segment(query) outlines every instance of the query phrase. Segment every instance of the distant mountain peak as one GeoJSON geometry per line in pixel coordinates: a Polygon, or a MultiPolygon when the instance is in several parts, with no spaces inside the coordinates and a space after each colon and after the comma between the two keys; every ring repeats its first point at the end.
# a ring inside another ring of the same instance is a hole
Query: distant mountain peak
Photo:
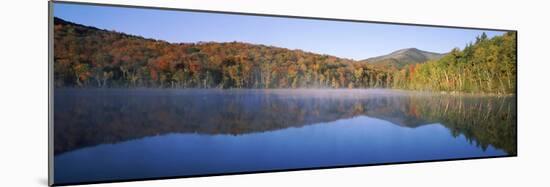
{"type": "Polygon", "coordinates": [[[445,54],[438,53],[421,50],[417,48],[412,47],[410,48],[406,48],[394,51],[386,55],[375,57],[370,58],[363,60],[375,65],[382,66],[388,66],[398,68],[402,68],[407,65],[412,64],[423,63],[427,61],[432,60],[438,59],[444,56],[445,54]]]}
{"type": "Polygon", "coordinates": [[[415,51],[423,51],[416,48],[412,47],[414,48],[406,48],[395,51],[392,53],[400,52],[415,51]]]}

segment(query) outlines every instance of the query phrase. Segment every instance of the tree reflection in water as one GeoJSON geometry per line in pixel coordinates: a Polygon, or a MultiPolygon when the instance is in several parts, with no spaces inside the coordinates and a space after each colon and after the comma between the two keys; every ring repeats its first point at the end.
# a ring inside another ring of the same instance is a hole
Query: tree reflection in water
{"type": "Polygon", "coordinates": [[[432,123],[440,123],[451,131],[454,136],[464,135],[469,141],[484,150],[490,145],[503,150],[512,155],[516,155],[516,96],[499,97],[491,96],[466,96],[387,90],[316,90],[312,89],[296,90],[211,90],[190,89],[184,90],[156,89],[56,89],[54,101],[54,151],[55,155],[85,147],[171,133],[227,134],[238,135],[276,130],[338,120],[362,115],[385,120],[402,127],[413,128],[432,123]]]}

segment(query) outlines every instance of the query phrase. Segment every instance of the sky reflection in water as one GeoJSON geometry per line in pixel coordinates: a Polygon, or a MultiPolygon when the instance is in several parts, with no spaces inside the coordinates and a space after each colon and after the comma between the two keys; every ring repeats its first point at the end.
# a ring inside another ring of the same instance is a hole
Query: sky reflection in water
{"type": "Polygon", "coordinates": [[[196,175],[254,171],[367,164],[509,155],[514,155],[516,150],[515,97],[500,97],[448,96],[379,90],[361,91],[328,91],[324,92],[303,90],[299,91],[283,90],[262,91],[252,90],[221,91],[217,90],[164,91],[148,90],[90,90],[86,91],[64,90],[55,93],[55,128],[55,182],[61,183],[196,175]]]}

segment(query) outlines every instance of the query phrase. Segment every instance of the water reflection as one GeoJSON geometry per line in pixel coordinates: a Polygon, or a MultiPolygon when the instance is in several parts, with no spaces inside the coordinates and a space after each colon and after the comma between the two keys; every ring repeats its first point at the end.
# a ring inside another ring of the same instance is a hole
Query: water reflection
{"type": "Polygon", "coordinates": [[[55,157],[56,182],[94,181],[159,177],[201,175],[207,174],[304,168],[367,164],[388,163],[414,161],[479,157],[507,155],[503,151],[490,146],[483,150],[470,144],[462,134],[454,138],[442,124],[430,124],[415,128],[404,128],[383,120],[362,116],[294,128],[235,136],[226,134],[211,135],[188,133],[184,134],[174,133],[127,141],[114,144],[106,144],[80,149],[55,157]]]}
{"type": "Polygon", "coordinates": [[[515,97],[452,96],[448,95],[380,90],[209,90],[156,90],[152,89],[134,90],[82,90],[58,89],[55,93],[54,117],[55,123],[55,155],[85,147],[108,143],[114,143],[151,136],[174,133],[222,134],[239,135],[250,133],[270,131],[350,118],[357,116],[367,116],[384,120],[402,127],[414,128],[433,123],[440,123],[451,131],[453,136],[464,135],[468,140],[484,150],[490,145],[504,150],[509,154],[516,154],[516,124],[515,97]]]}
{"type": "Polygon", "coordinates": [[[97,181],[211,174],[233,172],[256,171],[349,165],[512,155],[516,155],[516,124],[515,97],[462,96],[385,90],[178,90],[134,89],[130,90],[102,89],[56,89],[54,107],[55,183],[90,182],[97,181]]]}

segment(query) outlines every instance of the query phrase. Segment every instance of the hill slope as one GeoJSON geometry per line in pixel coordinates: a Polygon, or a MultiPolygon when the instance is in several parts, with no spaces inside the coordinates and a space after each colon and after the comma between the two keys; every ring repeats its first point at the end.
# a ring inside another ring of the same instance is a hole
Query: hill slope
{"type": "Polygon", "coordinates": [[[411,64],[423,63],[429,60],[436,60],[444,56],[445,54],[431,52],[420,50],[416,48],[408,48],[404,49],[398,50],[389,54],[371,58],[364,60],[363,61],[380,66],[386,67],[390,67],[400,69],[405,66],[411,64]]]}
{"type": "Polygon", "coordinates": [[[490,38],[483,34],[462,50],[456,49],[446,54],[431,53],[413,48],[400,50],[387,55],[358,61],[333,56],[258,44],[238,42],[222,42],[172,43],[76,24],[55,17],[54,24],[54,87],[125,87],[182,88],[377,88],[399,88],[419,90],[471,92],[478,93],[515,93],[516,75],[516,32],[510,32],[490,38]],[[408,64],[418,64],[407,68],[401,68],[408,64]]]}
{"type": "Polygon", "coordinates": [[[389,86],[391,73],[381,69],[376,69],[370,64],[333,56],[271,46],[238,42],[224,42],[172,43],[130,35],[114,31],[105,30],[73,23],[55,17],[54,22],[54,69],[55,78],[54,82],[56,87],[151,87],[174,88],[318,88],[385,87],[389,86]]]}

